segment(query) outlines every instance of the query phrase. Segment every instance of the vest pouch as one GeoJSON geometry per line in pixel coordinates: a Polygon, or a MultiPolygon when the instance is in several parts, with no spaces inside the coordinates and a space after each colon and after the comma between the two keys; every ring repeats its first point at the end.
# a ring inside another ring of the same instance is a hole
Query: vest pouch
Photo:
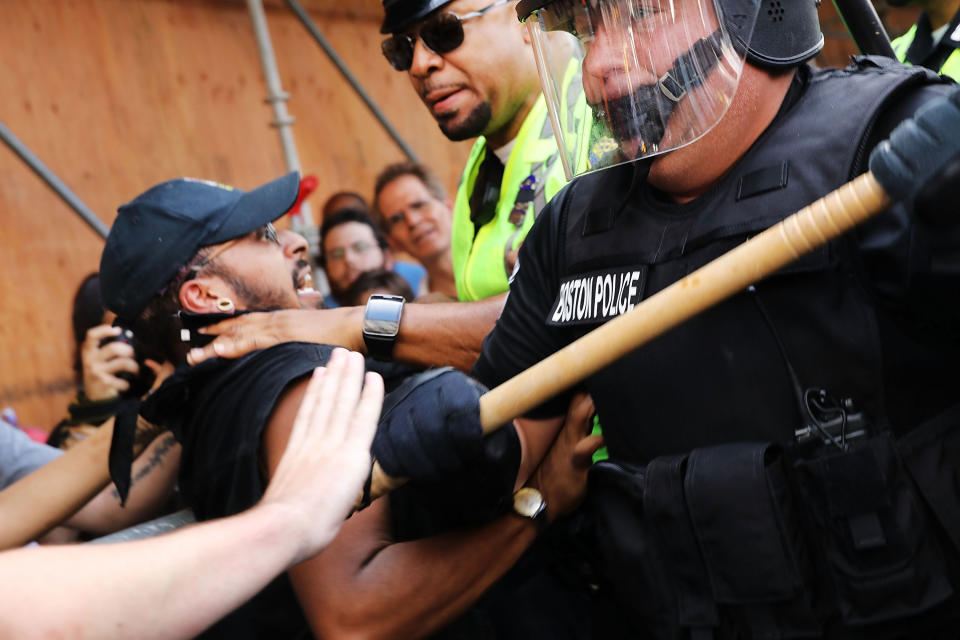
{"type": "Polygon", "coordinates": [[[738,627],[749,629],[751,637],[795,638],[820,636],[821,629],[808,597],[813,576],[807,572],[810,566],[808,549],[804,541],[796,502],[787,482],[787,475],[779,447],[769,443],[732,443],[694,450],[689,456],[684,484],[688,512],[713,596],[725,616],[733,619],[738,627]]]}
{"type": "Polygon", "coordinates": [[[946,577],[943,553],[918,501],[918,496],[889,434],[882,434],[855,445],[850,450],[795,462],[799,482],[814,533],[823,553],[828,575],[834,589],[834,605],[846,625],[864,625],[892,620],[922,612],[947,599],[953,591],[946,577]]]}
{"type": "Polygon", "coordinates": [[[899,440],[897,446],[905,464],[918,488],[946,533],[955,554],[960,553],[960,405],[957,405],[926,423],[916,428],[899,440]]]}
{"type": "Polygon", "coordinates": [[[644,498],[645,468],[608,460],[595,463],[589,471],[589,490],[585,505],[590,511],[595,527],[594,564],[598,574],[600,603],[611,599],[615,604],[611,611],[621,629],[617,633],[629,637],[649,637],[667,638],[678,637],[675,600],[660,558],[661,551],[657,546],[645,517],[644,498]]]}

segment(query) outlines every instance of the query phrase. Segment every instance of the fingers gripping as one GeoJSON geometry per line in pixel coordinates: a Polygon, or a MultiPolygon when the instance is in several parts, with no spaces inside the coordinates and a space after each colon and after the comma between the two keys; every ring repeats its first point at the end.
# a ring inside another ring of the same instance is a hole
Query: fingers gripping
{"type": "Polygon", "coordinates": [[[939,222],[956,221],[954,197],[960,162],[960,88],[955,88],[949,95],[933,100],[917,111],[914,117],[902,122],[884,142],[875,149],[870,158],[870,170],[892,198],[902,201],[922,217],[939,222]],[[933,193],[944,195],[934,198],[933,193]]]}
{"type": "Polygon", "coordinates": [[[432,499],[447,506],[455,493],[456,509],[465,509],[474,515],[490,509],[512,490],[520,463],[520,444],[515,428],[509,425],[484,438],[479,420],[479,399],[485,388],[460,372],[448,368],[428,372],[410,378],[388,396],[373,445],[373,453],[385,472],[395,478],[407,478],[427,489],[432,499]]]}

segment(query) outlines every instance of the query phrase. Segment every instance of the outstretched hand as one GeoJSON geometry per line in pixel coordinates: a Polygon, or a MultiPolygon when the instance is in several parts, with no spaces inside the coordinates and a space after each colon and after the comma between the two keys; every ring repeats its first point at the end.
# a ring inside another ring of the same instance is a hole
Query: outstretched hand
{"type": "Polygon", "coordinates": [[[255,350],[267,348],[283,342],[300,341],[337,345],[356,351],[362,349],[361,322],[362,308],[347,307],[335,309],[311,310],[283,310],[268,312],[244,314],[200,329],[200,333],[217,337],[205,347],[192,348],[187,357],[188,362],[193,365],[215,357],[236,358],[255,350]]]}
{"type": "Polygon", "coordinates": [[[260,504],[291,509],[305,532],[296,562],[316,554],[335,537],[344,519],[349,515],[371,468],[370,447],[377,425],[383,398],[383,381],[377,373],[369,372],[364,376],[364,361],[362,355],[337,349],[333,353],[326,367],[315,370],[293,425],[287,446],[260,504]]]}

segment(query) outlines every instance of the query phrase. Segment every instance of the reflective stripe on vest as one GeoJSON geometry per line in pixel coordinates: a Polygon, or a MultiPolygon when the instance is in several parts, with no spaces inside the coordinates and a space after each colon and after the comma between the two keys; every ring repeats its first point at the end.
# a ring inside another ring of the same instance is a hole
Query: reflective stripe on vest
{"type": "MultiPolygon", "coordinates": [[[[540,95],[523,122],[504,170],[500,195],[494,219],[476,231],[470,217],[470,196],[473,190],[480,164],[485,155],[486,139],[481,136],[474,144],[462,175],[454,204],[452,239],[452,258],[458,298],[462,301],[481,300],[507,291],[509,274],[505,265],[506,254],[517,249],[532,225],[535,217],[543,207],[566,183],[544,98],[540,95]],[[534,197],[530,202],[518,197],[521,189],[533,187],[534,197]]],[[[580,86],[576,62],[567,76],[567,87],[572,90],[580,86]]],[[[576,91],[575,100],[582,101],[582,91],[576,91]]]]}
{"type": "MultiPolygon", "coordinates": [[[[917,25],[915,24],[903,35],[893,40],[891,44],[898,59],[908,65],[912,63],[905,60],[909,48],[916,36],[917,25]]],[[[941,75],[949,76],[955,80],[960,81],[960,48],[952,52],[937,72],[941,75]]]]}

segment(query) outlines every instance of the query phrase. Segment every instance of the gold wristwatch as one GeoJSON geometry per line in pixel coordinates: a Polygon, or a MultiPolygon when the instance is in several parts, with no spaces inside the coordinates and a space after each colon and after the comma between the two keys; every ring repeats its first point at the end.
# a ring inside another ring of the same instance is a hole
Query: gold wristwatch
{"type": "Polygon", "coordinates": [[[537,534],[541,533],[549,523],[547,515],[547,506],[544,498],[540,491],[531,487],[523,487],[514,493],[513,500],[513,511],[518,515],[529,519],[533,521],[537,528],[537,534]]]}

